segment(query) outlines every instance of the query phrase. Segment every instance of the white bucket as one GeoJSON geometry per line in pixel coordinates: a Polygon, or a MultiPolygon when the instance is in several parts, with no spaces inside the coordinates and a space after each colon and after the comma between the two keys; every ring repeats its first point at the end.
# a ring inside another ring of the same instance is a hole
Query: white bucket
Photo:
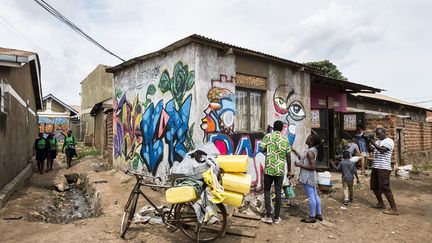
{"type": "Polygon", "coordinates": [[[318,184],[325,185],[331,185],[331,176],[330,172],[326,171],[325,172],[321,172],[317,173],[318,177],[318,184]]]}

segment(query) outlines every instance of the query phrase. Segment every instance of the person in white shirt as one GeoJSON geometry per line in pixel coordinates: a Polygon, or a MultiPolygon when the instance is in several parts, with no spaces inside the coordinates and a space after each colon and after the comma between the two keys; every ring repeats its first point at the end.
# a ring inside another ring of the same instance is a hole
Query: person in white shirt
{"type": "Polygon", "coordinates": [[[368,139],[370,143],[375,149],[373,154],[374,158],[372,168],[371,179],[370,184],[371,190],[373,190],[378,202],[373,208],[383,209],[385,208],[382,196],[382,193],[384,193],[390,205],[391,209],[389,211],[385,211],[382,213],[393,215],[399,215],[392,192],[390,188],[390,175],[392,170],[391,165],[391,158],[394,147],[394,142],[391,138],[387,137],[386,132],[384,128],[376,128],[376,134],[379,140],[375,141],[368,139]]]}

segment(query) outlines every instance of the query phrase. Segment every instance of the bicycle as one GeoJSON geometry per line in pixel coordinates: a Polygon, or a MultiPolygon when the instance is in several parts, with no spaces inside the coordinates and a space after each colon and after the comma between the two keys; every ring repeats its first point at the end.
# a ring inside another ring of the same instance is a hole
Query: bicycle
{"type": "Polygon", "coordinates": [[[136,184],[132,190],[125,206],[120,228],[120,237],[123,238],[132,222],[134,217],[138,201],[139,195],[143,196],[157,212],[160,216],[164,224],[168,225],[172,233],[178,229],[179,229],[189,238],[198,242],[207,242],[215,240],[225,233],[227,226],[227,214],[225,206],[222,204],[216,204],[218,209],[216,213],[219,220],[212,224],[202,223],[198,222],[197,216],[193,207],[194,202],[190,202],[171,205],[170,210],[166,212],[161,211],[145,194],[140,187],[144,186],[156,188],[171,188],[172,186],[152,184],[143,183],[144,178],[151,178],[153,183],[157,180],[162,181],[161,177],[155,177],[139,174],[132,173],[136,178],[136,184]]]}

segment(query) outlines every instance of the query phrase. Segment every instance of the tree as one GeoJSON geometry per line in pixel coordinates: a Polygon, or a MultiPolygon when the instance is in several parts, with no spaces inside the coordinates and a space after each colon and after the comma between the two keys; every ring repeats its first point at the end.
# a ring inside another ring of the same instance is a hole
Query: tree
{"type": "Polygon", "coordinates": [[[323,60],[325,61],[308,62],[303,64],[315,68],[322,71],[322,75],[337,79],[344,80],[348,80],[344,75],[343,77],[342,72],[339,71],[336,65],[335,65],[331,62],[328,60],[323,60]]]}

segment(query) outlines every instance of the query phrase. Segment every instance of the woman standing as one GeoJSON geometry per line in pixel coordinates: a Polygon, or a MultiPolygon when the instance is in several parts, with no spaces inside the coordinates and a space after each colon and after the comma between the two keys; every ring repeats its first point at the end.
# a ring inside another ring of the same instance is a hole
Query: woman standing
{"type": "Polygon", "coordinates": [[[75,139],[72,135],[72,131],[70,130],[68,130],[67,135],[65,138],[62,150],[63,153],[65,153],[67,161],[67,168],[70,168],[71,166],[72,157],[77,154],[76,153],[75,145],[76,145],[75,139]],[[66,151],[65,149],[66,146],[66,151]]]}
{"type": "Polygon", "coordinates": [[[43,133],[39,133],[37,138],[34,143],[34,153],[36,157],[37,165],[37,173],[38,173],[42,174],[43,172],[44,162],[46,158],[48,150],[49,150],[49,144],[45,138],[43,137],[43,133]]]}
{"type": "Polygon", "coordinates": [[[297,152],[293,150],[300,160],[300,162],[295,162],[295,166],[299,167],[301,168],[299,176],[299,180],[303,185],[306,194],[308,198],[309,206],[310,209],[308,218],[302,219],[302,222],[309,223],[315,223],[317,219],[322,221],[321,208],[320,199],[317,193],[316,185],[317,185],[316,173],[316,169],[317,159],[321,161],[323,154],[323,149],[320,137],[316,134],[311,134],[306,141],[307,146],[308,144],[308,149],[302,156],[297,152]]]}
{"type": "Polygon", "coordinates": [[[58,140],[55,138],[53,133],[51,133],[48,135],[48,139],[47,139],[50,145],[50,148],[47,155],[47,170],[45,171],[52,171],[53,162],[57,155],[57,152],[58,140]]]}

